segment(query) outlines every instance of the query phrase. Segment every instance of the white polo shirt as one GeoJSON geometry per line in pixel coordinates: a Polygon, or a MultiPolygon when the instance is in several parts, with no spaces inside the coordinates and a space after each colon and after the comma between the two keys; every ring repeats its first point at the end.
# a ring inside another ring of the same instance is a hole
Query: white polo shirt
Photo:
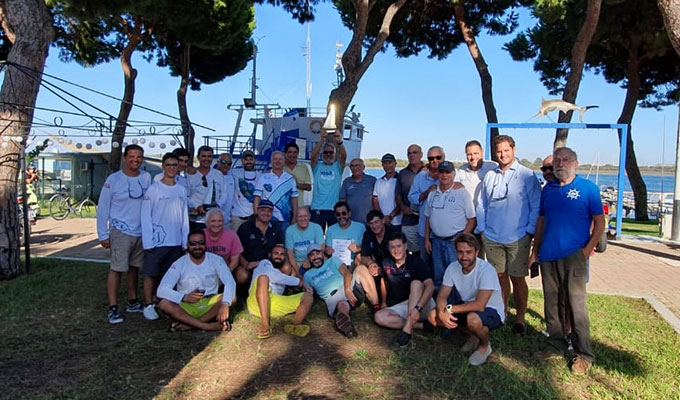
{"type": "Polygon", "coordinates": [[[438,185],[437,189],[429,193],[425,205],[424,215],[429,219],[430,229],[432,233],[438,237],[450,237],[462,231],[467,223],[467,220],[476,216],[474,206],[468,192],[462,188],[454,190],[453,186],[443,193],[438,185]]]}

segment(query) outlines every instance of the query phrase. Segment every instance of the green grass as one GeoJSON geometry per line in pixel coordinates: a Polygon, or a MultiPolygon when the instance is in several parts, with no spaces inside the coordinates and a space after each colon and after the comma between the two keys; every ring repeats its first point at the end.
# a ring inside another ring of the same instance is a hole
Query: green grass
{"type": "MultiPolygon", "coordinates": [[[[630,218],[623,218],[622,225],[622,234],[627,235],[645,235],[649,236],[660,237],[658,221],[654,220],[646,221],[636,221],[630,218]]],[[[611,222],[612,227],[616,227],[616,221],[614,218],[611,222]]]]}
{"type": "Polygon", "coordinates": [[[307,398],[509,398],[595,398],[666,399],[677,398],[680,384],[680,337],[643,300],[591,295],[588,299],[593,345],[597,360],[587,377],[572,376],[566,366],[566,360],[543,362],[532,357],[533,352],[543,347],[542,294],[538,290],[530,292],[527,337],[515,337],[507,326],[492,333],[493,355],[488,363],[480,367],[469,367],[466,357],[457,352],[457,339],[446,342],[435,336],[416,333],[412,345],[402,350],[391,349],[389,343],[395,332],[372,325],[366,306],[352,313],[360,338],[348,341],[333,330],[322,304],[318,300],[308,321],[312,330],[308,337],[301,339],[282,334],[282,320],[274,323],[275,336],[262,342],[253,337],[258,322],[242,310],[234,312],[234,329],[228,333],[183,332],[167,333],[167,320],[145,321],[140,314],[126,315],[126,323],[110,327],[106,322],[105,282],[107,265],[37,259],[33,263],[34,273],[0,283],[0,383],[0,399],[129,399],[260,398],[265,399],[307,398]]]}

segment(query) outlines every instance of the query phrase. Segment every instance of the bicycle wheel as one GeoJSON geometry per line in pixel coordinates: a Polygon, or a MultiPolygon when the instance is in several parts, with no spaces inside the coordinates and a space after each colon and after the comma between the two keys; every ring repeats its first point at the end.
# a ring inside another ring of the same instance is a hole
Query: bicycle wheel
{"type": "Polygon", "coordinates": [[[96,217],[96,204],[92,199],[88,199],[80,203],[78,209],[78,213],[81,218],[91,218],[96,217]]]}
{"type": "Polygon", "coordinates": [[[51,217],[56,220],[63,220],[69,215],[70,211],[70,207],[68,203],[70,197],[64,196],[55,196],[50,200],[49,207],[49,212],[51,217]]]}

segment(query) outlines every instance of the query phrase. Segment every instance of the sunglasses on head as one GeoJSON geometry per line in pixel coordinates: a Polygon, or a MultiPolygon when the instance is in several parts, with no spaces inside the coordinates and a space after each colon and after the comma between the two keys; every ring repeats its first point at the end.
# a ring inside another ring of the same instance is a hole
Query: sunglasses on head
{"type": "Polygon", "coordinates": [[[200,240],[202,241],[189,241],[188,244],[192,246],[201,246],[206,244],[205,240],[200,240]]]}
{"type": "Polygon", "coordinates": [[[443,156],[441,155],[437,155],[439,156],[429,156],[427,157],[428,161],[432,161],[437,160],[439,161],[443,159],[443,156]]]}
{"type": "Polygon", "coordinates": [[[232,165],[232,161],[223,160],[219,160],[219,163],[223,165],[230,165],[228,166],[232,165]]]}
{"type": "Polygon", "coordinates": [[[552,171],[554,170],[553,166],[543,166],[539,169],[543,172],[552,171]]]}
{"type": "Polygon", "coordinates": [[[338,212],[335,212],[335,215],[338,216],[347,216],[348,214],[348,212],[346,211],[342,211],[338,212]]]}

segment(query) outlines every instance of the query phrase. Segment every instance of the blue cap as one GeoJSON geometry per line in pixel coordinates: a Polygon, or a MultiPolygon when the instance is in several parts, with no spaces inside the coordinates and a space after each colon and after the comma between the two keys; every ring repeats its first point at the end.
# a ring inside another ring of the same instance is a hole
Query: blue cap
{"type": "Polygon", "coordinates": [[[264,199],[266,200],[262,200],[259,202],[258,209],[261,208],[267,208],[274,209],[274,205],[271,201],[264,199]]]}

